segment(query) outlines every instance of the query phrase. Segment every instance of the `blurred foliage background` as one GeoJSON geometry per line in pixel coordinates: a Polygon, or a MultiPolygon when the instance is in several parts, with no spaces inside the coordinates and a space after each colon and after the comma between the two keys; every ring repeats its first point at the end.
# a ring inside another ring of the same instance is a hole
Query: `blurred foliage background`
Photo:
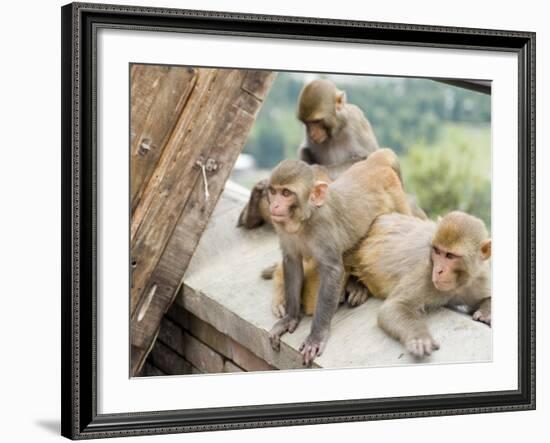
{"type": "MultiPolygon", "coordinates": [[[[326,75],[342,90],[346,91],[348,102],[359,105],[371,123],[380,145],[394,149],[400,157],[406,190],[417,196],[418,201],[432,219],[455,209],[466,211],[483,219],[490,230],[491,222],[491,96],[426,79],[362,76],[326,75]]],[[[269,174],[269,170],[284,158],[296,158],[298,148],[304,138],[304,129],[296,117],[297,100],[304,83],[323,76],[297,73],[279,73],[268,98],[260,112],[245,147],[242,161],[238,162],[233,178],[249,188],[269,174]]]]}

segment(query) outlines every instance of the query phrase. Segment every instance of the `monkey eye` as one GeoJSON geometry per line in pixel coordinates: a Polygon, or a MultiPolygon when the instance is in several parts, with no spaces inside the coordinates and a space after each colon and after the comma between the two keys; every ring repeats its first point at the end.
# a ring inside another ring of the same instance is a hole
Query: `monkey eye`
{"type": "Polygon", "coordinates": [[[275,195],[276,191],[275,188],[274,188],[271,186],[269,186],[268,190],[271,195],[275,195]]]}
{"type": "Polygon", "coordinates": [[[291,191],[285,188],[284,188],[282,192],[282,195],[285,197],[289,197],[291,195],[291,191]]]}
{"type": "Polygon", "coordinates": [[[446,254],[446,258],[452,260],[456,258],[457,256],[454,254],[449,252],[449,253],[446,254]]]}
{"type": "Polygon", "coordinates": [[[433,246],[433,250],[436,255],[439,255],[440,254],[440,250],[435,246],[433,246]]]}

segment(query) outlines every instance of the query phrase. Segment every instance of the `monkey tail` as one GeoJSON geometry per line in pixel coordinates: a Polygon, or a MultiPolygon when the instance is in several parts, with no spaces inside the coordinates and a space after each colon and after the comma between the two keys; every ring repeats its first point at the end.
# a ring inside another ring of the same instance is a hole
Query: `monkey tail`
{"type": "Polygon", "coordinates": [[[277,264],[274,264],[262,270],[261,275],[262,278],[266,280],[269,280],[273,278],[274,273],[277,266],[277,264]]]}

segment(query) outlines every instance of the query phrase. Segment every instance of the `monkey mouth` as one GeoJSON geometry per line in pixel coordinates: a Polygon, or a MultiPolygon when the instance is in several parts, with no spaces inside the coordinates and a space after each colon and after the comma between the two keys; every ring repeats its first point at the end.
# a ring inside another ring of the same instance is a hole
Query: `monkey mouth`
{"type": "Polygon", "coordinates": [[[312,141],[316,144],[322,144],[326,141],[328,137],[317,137],[313,138],[312,136],[312,141]]]}
{"type": "Polygon", "coordinates": [[[432,280],[432,282],[434,286],[437,290],[444,291],[449,291],[453,289],[453,282],[447,281],[438,281],[432,280]]]}
{"type": "Polygon", "coordinates": [[[275,214],[271,214],[271,218],[272,222],[277,223],[282,223],[287,220],[287,216],[285,215],[275,214]]]}

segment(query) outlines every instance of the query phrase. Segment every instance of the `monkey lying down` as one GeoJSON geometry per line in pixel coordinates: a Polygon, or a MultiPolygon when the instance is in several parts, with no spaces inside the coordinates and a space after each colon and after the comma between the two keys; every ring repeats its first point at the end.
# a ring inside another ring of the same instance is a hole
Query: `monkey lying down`
{"type": "Polygon", "coordinates": [[[310,333],[300,347],[305,365],[309,365],[323,350],[327,342],[331,320],[341,299],[345,284],[344,253],[352,249],[366,234],[373,220],[381,214],[396,212],[410,215],[410,209],[401,184],[398,161],[394,152],[388,149],[379,149],[365,160],[357,162],[330,184],[319,179],[319,170],[300,160],[284,160],[272,172],[269,183],[269,208],[270,216],[279,237],[283,260],[285,311],[283,316],[271,329],[270,338],[273,349],[279,350],[281,336],[287,332],[293,333],[300,321],[301,315],[301,296],[304,279],[303,258],[315,260],[319,276],[319,289],[310,333]]]}
{"type": "MultiPolygon", "coordinates": [[[[475,320],[491,325],[491,299],[490,270],[491,240],[481,219],[456,211],[448,214],[436,223],[400,214],[382,215],[375,220],[366,238],[345,257],[346,270],[365,284],[372,295],[385,300],[378,314],[378,324],[387,333],[401,342],[411,354],[417,357],[427,356],[439,348],[439,344],[430,334],[423,314],[430,309],[446,306],[466,305],[475,320]]],[[[302,296],[303,308],[306,314],[312,314],[315,308],[319,284],[319,276],[313,262],[306,260],[304,267],[306,276],[302,296]]],[[[265,272],[264,279],[273,274],[274,282],[273,309],[278,316],[285,312],[284,279],[281,264],[272,272],[265,272]]]]}

